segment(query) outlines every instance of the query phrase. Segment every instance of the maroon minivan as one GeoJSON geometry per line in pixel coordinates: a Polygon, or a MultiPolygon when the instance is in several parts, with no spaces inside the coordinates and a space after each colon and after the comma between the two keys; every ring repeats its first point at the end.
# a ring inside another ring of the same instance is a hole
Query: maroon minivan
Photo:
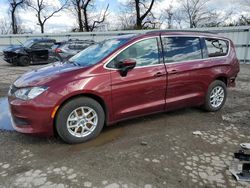
{"type": "Polygon", "coordinates": [[[51,135],[57,133],[66,143],[77,143],[86,141],[95,137],[100,133],[104,125],[110,125],[122,120],[154,113],[166,111],[189,106],[200,106],[209,111],[216,111],[222,108],[226,100],[227,94],[227,87],[235,86],[235,80],[239,70],[239,64],[233,44],[229,39],[206,33],[156,31],[138,35],[126,35],[105,40],[91,46],[74,56],[66,62],[59,62],[25,74],[16,80],[9,90],[9,101],[13,125],[17,131],[24,133],[51,135]]]}

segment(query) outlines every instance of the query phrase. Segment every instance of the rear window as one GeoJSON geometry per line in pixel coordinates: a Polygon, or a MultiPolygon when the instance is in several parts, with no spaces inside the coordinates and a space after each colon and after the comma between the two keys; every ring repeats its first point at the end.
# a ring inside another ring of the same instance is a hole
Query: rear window
{"type": "Polygon", "coordinates": [[[215,57],[226,56],[228,53],[229,45],[228,41],[223,40],[219,39],[207,38],[205,38],[206,48],[207,46],[207,52],[205,53],[207,57],[215,57]]]}
{"type": "Polygon", "coordinates": [[[165,62],[167,63],[176,62],[187,61],[191,60],[202,59],[201,47],[200,43],[200,39],[197,37],[165,37],[163,41],[164,48],[164,52],[165,62]]]}

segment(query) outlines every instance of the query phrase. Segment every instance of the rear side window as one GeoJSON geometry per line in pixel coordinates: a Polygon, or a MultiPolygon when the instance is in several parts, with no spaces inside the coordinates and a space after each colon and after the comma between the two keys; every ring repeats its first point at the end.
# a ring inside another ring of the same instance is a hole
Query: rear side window
{"type": "Polygon", "coordinates": [[[207,49],[207,56],[210,57],[218,57],[227,55],[228,53],[229,46],[228,41],[223,40],[219,39],[205,38],[205,41],[207,49]]]}
{"type": "Polygon", "coordinates": [[[163,40],[165,63],[177,62],[194,60],[198,59],[202,59],[201,47],[200,43],[200,39],[197,37],[165,37],[163,40]]]}
{"type": "Polygon", "coordinates": [[[75,50],[75,45],[74,44],[70,44],[69,46],[68,44],[68,49],[75,50]]]}

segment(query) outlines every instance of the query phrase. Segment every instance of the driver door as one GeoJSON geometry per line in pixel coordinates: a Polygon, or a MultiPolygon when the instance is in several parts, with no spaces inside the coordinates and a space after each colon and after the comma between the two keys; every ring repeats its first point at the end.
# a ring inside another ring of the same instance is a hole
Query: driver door
{"type": "Polygon", "coordinates": [[[166,76],[166,72],[164,64],[160,61],[159,50],[159,42],[157,37],[153,38],[143,39],[126,48],[116,57],[109,63],[115,66],[119,62],[125,59],[132,59],[136,61],[136,67],[128,72],[126,76],[122,76],[119,70],[111,69],[111,80],[113,111],[115,120],[119,120],[142,115],[162,111],[164,111],[165,102],[166,86],[167,79],[166,76]]]}
{"type": "Polygon", "coordinates": [[[49,51],[48,50],[46,47],[46,43],[42,42],[37,42],[39,43],[36,43],[32,46],[30,51],[31,55],[33,61],[44,61],[48,60],[49,55],[49,51]]]}

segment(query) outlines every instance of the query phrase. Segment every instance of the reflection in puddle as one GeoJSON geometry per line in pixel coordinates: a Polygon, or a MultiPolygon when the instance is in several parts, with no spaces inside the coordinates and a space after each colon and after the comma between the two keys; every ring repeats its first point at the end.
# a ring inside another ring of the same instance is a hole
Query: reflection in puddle
{"type": "Polygon", "coordinates": [[[8,102],[7,98],[0,98],[0,130],[14,130],[13,126],[12,128],[12,124],[11,122],[9,109],[8,102]]]}

